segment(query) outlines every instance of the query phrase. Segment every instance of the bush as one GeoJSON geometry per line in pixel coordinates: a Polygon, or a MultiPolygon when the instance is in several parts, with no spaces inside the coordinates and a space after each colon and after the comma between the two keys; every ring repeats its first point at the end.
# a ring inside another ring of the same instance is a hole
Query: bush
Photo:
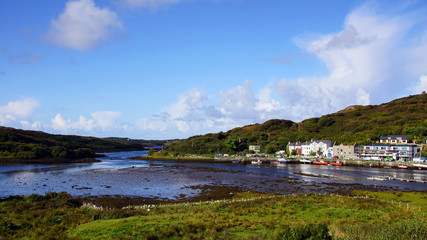
{"type": "Polygon", "coordinates": [[[32,194],[28,196],[28,200],[31,202],[37,202],[42,201],[46,198],[44,196],[37,194],[32,194]]]}
{"type": "Polygon", "coordinates": [[[316,225],[310,224],[309,225],[305,225],[296,227],[285,226],[283,230],[282,230],[275,239],[298,240],[312,239],[321,240],[330,240],[333,238],[329,235],[328,231],[329,232],[328,228],[326,224],[320,224],[316,225]]]}

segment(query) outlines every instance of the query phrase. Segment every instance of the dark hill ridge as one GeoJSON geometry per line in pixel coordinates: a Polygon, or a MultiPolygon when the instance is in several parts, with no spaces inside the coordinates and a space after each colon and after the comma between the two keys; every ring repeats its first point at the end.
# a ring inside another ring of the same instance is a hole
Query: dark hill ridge
{"type": "Polygon", "coordinates": [[[120,142],[102,138],[75,136],[71,135],[57,135],[36,131],[23,130],[0,126],[0,158],[6,159],[14,158],[15,160],[24,159],[78,159],[94,157],[96,152],[122,151],[129,150],[143,150],[145,145],[135,142],[120,142]]]}
{"type": "Polygon", "coordinates": [[[304,142],[313,139],[323,139],[338,143],[351,144],[355,143],[364,144],[374,143],[381,136],[406,134],[410,140],[416,140],[420,141],[427,136],[427,94],[420,94],[394,100],[385,104],[362,106],[358,105],[350,106],[338,112],[320,117],[307,119],[299,123],[288,120],[275,119],[269,120],[262,124],[256,124],[235,128],[226,132],[213,133],[191,137],[182,142],[173,144],[165,148],[166,152],[203,154],[210,153],[225,152],[232,153],[244,151],[252,144],[260,145],[263,152],[271,153],[285,148],[288,142],[304,142]]]}

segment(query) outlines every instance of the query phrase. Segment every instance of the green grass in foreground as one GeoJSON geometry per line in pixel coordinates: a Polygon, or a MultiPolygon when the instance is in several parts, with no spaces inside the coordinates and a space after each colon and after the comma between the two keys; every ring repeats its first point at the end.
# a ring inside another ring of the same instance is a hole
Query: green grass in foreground
{"type": "MultiPolygon", "coordinates": [[[[378,193],[355,191],[358,196],[370,196],[368,198],[327,195],[317,195],[273,196],[263,195],[263,199],[243,202],[225,203],[204,203],[194,206],[173,206],[161,208],[153,208],[149,211],[143,209],[137,210],[126,209],[96,210],[81,208],[76,200],[64,193],[43,196],[35,195],[31,197],[5,201],[0,203],[0,239],[14,239],[18,238],[33,239],[406,239],[427,239],[427,231],[425,211],[427,204],[427,193],[386,192],[378,193]]],[[[251,193],[234,194],[237,199],[249,199],[258,195],[251,193]]]]}

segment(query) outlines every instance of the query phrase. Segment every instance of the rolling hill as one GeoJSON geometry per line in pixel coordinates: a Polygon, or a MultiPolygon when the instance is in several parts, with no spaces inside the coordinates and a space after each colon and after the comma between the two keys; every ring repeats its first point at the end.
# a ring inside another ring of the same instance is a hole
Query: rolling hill
{"type": "Polygon", "coordinates": [[[83,158],[94,157],[95,152],[124,151],[127,150],[143,150],[146,145],[135,141],[116,141],[109,139],[104,139],[92,137],[88,137],[64,135],[55,135],[37,131],[33,131],[23,130],[0,126],[0,158],[31,159],[53,158],[58,159],[79,159],[83,158]]]}
{"type": "Polygon", "coordinates": [[[256,124],[235,128],[226,132],[214,133],[190,137],[184,141],[172,144],[164,148],[163,154],[174,153],[212,154],[220,152],[234,153],[247,151],[249,145],[255,144],[260,145],[262,152],[271,153],[285,148],[288,142],[303,142],[318,139],[330,140],[337,143],[350,144],[356,143],[361,144],[370,144],[378,140],[380,136],[406,134],[411,141],[422,141],[427,135],[427,94],[423,94],[410,96],[398,99],[379,105],[359,106],[361,105],[350,106],[338,112],[314,118],[307,119],[299,123],[288,120],[273,119],[261,124],[256,124]]]}

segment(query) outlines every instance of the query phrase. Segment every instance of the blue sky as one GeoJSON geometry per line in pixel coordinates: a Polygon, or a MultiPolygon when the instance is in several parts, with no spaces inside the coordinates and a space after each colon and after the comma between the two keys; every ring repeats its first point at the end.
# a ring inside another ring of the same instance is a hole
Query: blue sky
{"type": "Polygon", "coordinates": [[[183,138],[199,134],[222,131],[275,118],[297,121],[338,111],[350,105],[378,104],[427,90],[427,2],[422,0],[396,1],[376,1],[306,0],[300,1],[214,0],[86,0],[50,1],[46,4],[30,0],[6,0],[0,2],[0,125],[55,133],[103,137],[114,136],[147,139],[183,138]]]}

